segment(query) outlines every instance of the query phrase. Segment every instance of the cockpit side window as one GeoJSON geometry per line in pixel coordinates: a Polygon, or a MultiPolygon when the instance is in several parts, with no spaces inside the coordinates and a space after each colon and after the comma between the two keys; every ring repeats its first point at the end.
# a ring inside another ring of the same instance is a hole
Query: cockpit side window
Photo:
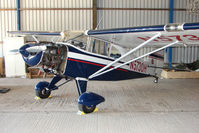
{"type": "Polygon", "coordinates": [[[77,47],[87,51],[90,52],[106,56],[110,57],[115,59],[120,57],[121,55],[121,54],[117,47],[114,45],[107,42],[106,42],[92,38],[89,38],[85,36],[80,36],[82,37],[79,37],[75,39],[70,41],[71,44],[77,47]]]}
{"type": "Polygon", "coordinates": [[[121,54],[117,48],[113,46],[109,47],[112,49],[109,51],[109,56],[115,59],[121,57],[121,54]]]}
{"type": "Polygon", "coordinates": [[[108,56],[108,50],[109,44],[98,40],[92,40],[91,49],[91,51],[89,52],[96,53],[102,55],[108,56]]]}
{"type": "Polygon", "coordinates": [[[111,57],[115,59],[120,57],[121,55],[120,51],[113,45],[109,43],[98,40],[92,39],[91,41],[90,48],[87,50],[90,52],[98,54],[107,56],[111,57]]]}
{"type": "Polygon", "coordinates": [[[86,50],[87,44],[87,37],[85,36],[80,36],[80,37],[73,39],[69,41],[70,44],[75,46],[81,49],[86,50]]]}

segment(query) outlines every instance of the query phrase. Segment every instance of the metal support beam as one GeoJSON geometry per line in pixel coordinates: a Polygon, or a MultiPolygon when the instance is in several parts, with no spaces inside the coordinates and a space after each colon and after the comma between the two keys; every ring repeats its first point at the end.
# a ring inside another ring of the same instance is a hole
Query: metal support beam
{"type": "MultiPolygon", "coordinates": [[[[174,0],[169,0],[169,23],[173,23],[173,18],[174,4],[174,0]]],[[[173,68],[172,67],[172,47],[169,47],[168,50],[168,55],[169,69],[173,68]]]]}
{"type": "Polygon", "coordinates": [[[174,1],[172,0],[170,0],[169,6],[170,4],[169,8],[170,6],[169,11],[169,23],[173,23],[173,17],[174,5],[174,1]]]}
{"type": "Polygon", "coordinates": [[[16,0],[17,12],[17,30],[20,31],[21,29],[21,23],[20,18],[21,20],[20,15],[20,0],[16,0]]]}
{"type": "Polygon", "coordinates": [[[94,30],[97,26],[97,0],[93,0],[93,28],[94,30]]]}
{"type": "MultiPolygon", "coordinates": [[[[97,8],[97,10],[111,10],[109,11],[113,10],[116,11],[114,10],[123,11],[127,10],[130,11],[128,10],[135,11],[169,11],[169,8],[97,8]]],[[[34,10],[35,11],[45,10],[49,11],[50,10],[54,11],[59,10],[93,10],[93,8],[20,8],[20,11],[34,10]]],[[[0,11],[16,11],[16,8],[0,8],[0,11]]],[[[177,8],[179,9],[174,9],[174,11],[186,11],[186,8],[177,8]]]]}

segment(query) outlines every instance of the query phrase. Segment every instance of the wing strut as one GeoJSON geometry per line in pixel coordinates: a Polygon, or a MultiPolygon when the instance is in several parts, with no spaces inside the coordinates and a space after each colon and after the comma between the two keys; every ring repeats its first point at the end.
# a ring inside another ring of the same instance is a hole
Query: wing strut
{"type": "Polygon", "coordinates": [[[41,43],[39,41],[35,36],[36,35],[32,35],[32,37],[37,43],[41,43]]]}
{"type": "Polygon", "coordinates": [[[125,54],[119,58],[114,61],[110,63],[106,66],[96,72],[90,76],[89,75],[89,79],[96,77],[96,75],[108,68],[122,59],[131,54],[140,48],[144,46],[158,37],[162,36],[161,35],[161,33],[157,33],[157,34],[153,36],[153,37],[139,45],[125,54]]]}
{"type": "Polygon", "coordinates": [[[148,53],[133,59],[120,65],[119,65],[107,70],[97,74],[92,77],[93,78],[99,76],[103,74],[111,71],[118,68],[130,63],[134,61],[142,58],[147,56],[151,54],[159,51],[171,46],[179,42],[180,41],[176,41],[174,42],[169,44],[157,49],[150,52],[148,52],[148,53]]]}

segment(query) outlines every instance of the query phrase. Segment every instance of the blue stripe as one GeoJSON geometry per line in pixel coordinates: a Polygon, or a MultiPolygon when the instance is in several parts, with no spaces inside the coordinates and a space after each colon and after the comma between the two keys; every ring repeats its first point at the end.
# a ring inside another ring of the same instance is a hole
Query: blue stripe
{"type": "Polygon", "coordinates": [[[101,30],[92,30],[88,31],[88,33],[86,34],[90,35],[105,34],[110,34],[125,33],[139,32],[143,32],[158,31],[164,31],[164,25],[158,25],[156,26],[146,26],[140,27],[124,28],[113,29],[101,30]]]}
{"type": "MultiPolygon", "coordinates": [[[[98,30],[90,30],[86,33],[89,35],[94,35],[107,34],[111,34],[126,33],[142,32],[150,32],[155,31],[153,32],[158,31],[164,31],[164,26],[166,25],[158,25],[156,26],[148,26],[136,27],[120,28],[114,29],[98,30]]],[[[185,29],[183,30],[188,30],[199,29],[199,23],[185,23],[183,27],[185,29]]]]}
{"type": "Polygon", "coordinates": [[[184,30],[192,30],[199,29],[199,23],[185,23],[183,27],[184,30]]]}

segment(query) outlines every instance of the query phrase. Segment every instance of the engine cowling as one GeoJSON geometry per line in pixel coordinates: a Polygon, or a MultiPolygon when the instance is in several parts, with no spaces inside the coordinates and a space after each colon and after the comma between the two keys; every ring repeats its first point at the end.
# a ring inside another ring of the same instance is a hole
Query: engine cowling
{"type": "Polygon", "coordinates": [[[67,46],[63,45],[63,44],[45,43],[41,43],[37,44],[27,44],[21,47],[19,50],[25,62],[30,66],[39,66],[45,72],[56,74],[62,74],[65,72],[67,53],[67,46]]]}

